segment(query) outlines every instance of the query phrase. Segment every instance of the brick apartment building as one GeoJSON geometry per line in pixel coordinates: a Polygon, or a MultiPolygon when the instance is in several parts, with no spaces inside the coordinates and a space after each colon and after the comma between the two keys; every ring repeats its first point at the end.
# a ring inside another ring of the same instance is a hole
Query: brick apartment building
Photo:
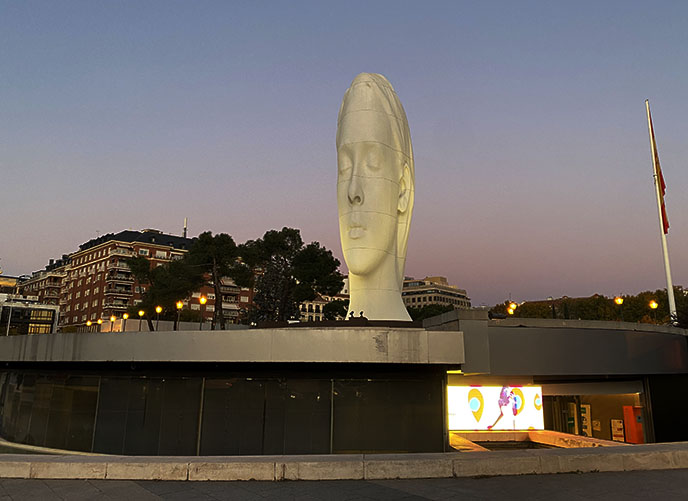
{"type": "Polygon", "coordinates": [[[55,260],[51,259],[49,263],[44,270],[33,272],[31,276],[28,280],[22,282],[20,286],[23,295],[31,297],[40,303],[51,305],[59,305],[61,294],[63,284],[67,274],[67,266],[69,265],[70,259],[68,255],[63,255],[62,258],[55,260]]]}
{"type": "MultiPolygon", "coordinates": [[[[127,230],[114,234],[104,235],[80,245],[79,250],[56,261],[51,261],[44,271],[35,272],[31,278],[22,285],[22,292],[26,295],[32,295],[49,304],[60,304],[60,329],[82,328],[89,321],[95,323],[99,319],[108,320],[112,315],[119,320],[129,307],[140,302],[146,288],[135,281],[125,259],[140,255],[151,261],[151,266],[158,266],[172,260],[181,259],[191,246],[192,239],[166,234],[150,228],[141,231],[127,230]]],[[[251,304],[251,291],[239,288],[228,279],[224,279],[222,284],[224,314],[229,323],[238,322],[241,306],[251,304]]],[[[205,285],[200,291],[194,293],[191,298],[180,298],[184,304],[184,308],[201,312],[205,323],[211,321],[215,307],[214,288],[205,285]],[[207,298],[206,304],[200,305],[200,296],[207,298]]]]}

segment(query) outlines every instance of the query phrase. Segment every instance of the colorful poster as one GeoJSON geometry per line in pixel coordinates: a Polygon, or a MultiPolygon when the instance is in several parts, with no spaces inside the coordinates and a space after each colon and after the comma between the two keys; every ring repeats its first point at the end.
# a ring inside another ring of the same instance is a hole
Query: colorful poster
{"type": "Polygon", "coordinates": [[[623,420],[619,419],[610,419],[611,430],[612,440],[614,441],[625,442],[624,431],[624,424],[623,420]]]}
{"type": "Polygon", "coordinates": [[[448,425],[450,430],[513,430],[544,429],[544,419],[542,407],[542,389],[538,386],[448,386],[448,425]]]}
{"type": "Polygon", "coordinates": [[[592,433],[593,429],[592,427],[591,412],[591,404],[581,404],[581,422],[582,426],[583,436],[592,437],[592,433]]]}

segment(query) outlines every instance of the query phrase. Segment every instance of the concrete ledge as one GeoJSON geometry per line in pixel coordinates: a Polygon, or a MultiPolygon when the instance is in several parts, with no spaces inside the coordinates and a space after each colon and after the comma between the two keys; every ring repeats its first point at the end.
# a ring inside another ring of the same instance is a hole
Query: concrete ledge
{"type": "Polygon", "coordinates": [[[364,463],[365,479],[399,479],[422,478],[445,478],[453,476],[453,468],[452,459],[456,453],[437,453],[439,454],[379,455],[366,456],[364,463]]]}
{"type": "Polygon", "coordinates": [[[189,473],[189,462],[166,462],[156,461],[156,458],[149,458],[145,461],[124,461],[110,462],[106,463],[107,468],[105,478],[109,479],[128,480],[187,480],[189,473]]]}
{"type": "Polygon", "coordinates": [[[275,480],[337,480],[364,479],[364,455],[334,455],[332,456],[316,456],[284,457],[284,462],[275,464],[275,480]]]}
{"type": "Polygon", "coordinates": [[[30,463],[30,478],[39,479],[105,479],[106,475],[107,463],[101,462],[69,461],[70,460],[63,461],[56,458],[51,461],[36,461],[30,463]]]}
{"type": "Polygon", "coordinates": [[[664,469],[688,469],[688,442],[680,443],[570,449],[536,449],[482,452],[459,452],[428,454],[408,454],[289,456],[199,457],[48,456],[0,454],[0,478],[83,479],[173,480],[207,481],[212,480],[267,480],[271,481],[292,480],[314,480],[440,478],[607,471],[630,471],[664,469]]]}

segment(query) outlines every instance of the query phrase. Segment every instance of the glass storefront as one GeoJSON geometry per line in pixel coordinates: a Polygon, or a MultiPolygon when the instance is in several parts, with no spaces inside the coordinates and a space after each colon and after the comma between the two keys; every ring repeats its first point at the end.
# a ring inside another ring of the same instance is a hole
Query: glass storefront
{"type": "Polygon", "coordinates": [[[12,371],[0,374],[0,435],[7,440],[25,444],[81,451],[131,455],[221,455],[304,454],[361,452],[440,452],[444,449],[443,378],[439,372],[414,379],[404,376],[378,376],[364,379],[347,377],[327,378],[314,374],[298,377],[206,377],[194,376],[152,377],[121,375],[100,376],[12,371]]]}

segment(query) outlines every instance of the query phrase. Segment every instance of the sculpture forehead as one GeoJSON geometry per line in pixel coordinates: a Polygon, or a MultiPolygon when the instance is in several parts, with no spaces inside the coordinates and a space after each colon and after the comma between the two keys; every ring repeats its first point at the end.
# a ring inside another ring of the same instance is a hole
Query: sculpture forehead
{"type": "Polygon", "coordinates": [[[406,116],[402,105],[389,81],[381,75],[366,73],[358,74],[344,95],[338,118],[337,141],[337,146],[365,141],[379,142],[407,156],[410,154],[410,140],[406,116]]]}
{"type": "Polygon", "coordinates": [[[345,145],[355,145],[356,143],[373,142],[382,144],[399,153],[406,157],[408,157],[403,144],[403,135],[400,130],[402,124],[387,115],[371,110],[363,110],[345,114],[340,117],[337,134],[337,147],[338,149],[345,145]]]}

